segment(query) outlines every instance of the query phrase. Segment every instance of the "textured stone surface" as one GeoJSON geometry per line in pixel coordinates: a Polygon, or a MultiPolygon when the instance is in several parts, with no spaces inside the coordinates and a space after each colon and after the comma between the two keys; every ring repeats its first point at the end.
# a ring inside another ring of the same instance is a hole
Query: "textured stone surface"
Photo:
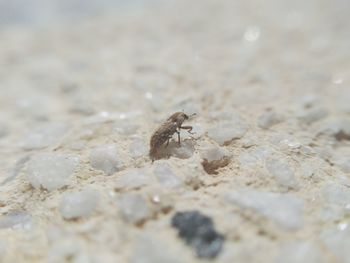
{"type": "MultiPolygon", "coordinates": [[[[242,0],[133,0],[127,1],[97,0],[32,0],[27,4],[20,0],[0,1],[0,227],[0,261],[5,263],[84,262],[95,263],[200,262],[195,250],[180,238],[170,222],[175,212],[199,210],[215,222],[215,232],[225,235],[225,244],[215,259],[206,261],[219,263],[252,262],[349,262],[348,222],[350,217],[349,192],[350,114],[349,5],[347,0],[246,1],[242,0]],[[154,130],[173,113],[178,111],[193,115],[182,124],[193,127],[193,135],[181,129],[181,147],[177,142],[177,133],[173,134],[168,146],[160,149],[160,158],[152,162],[148,156],[150,138],[154,130]],[[95,198],[84,194],[88,188],[98,192],[98,204],[94,206],[95,198]]],[[[200,239],[197,245],[212,255],[211,245],[200,239]]]]}
{"type": "Polygon", "coordinates": [[[152,216],[152,212],[147,201],[141,194],[133,193],[128,193],[121,195],[119,199],[117,204],[120,210],[121,215],[126,222],[129,222],[135,224],[139,224],[143,223],[146,219],[148,219],[152,216]]]}
{"type": "Polygon", "coordinates": [[[287,229],[292,230],[302,227],[303,223],[303,201],[291,194],[283,194],[259,191],[249,190],[243,190],[227,194],[226,198],[228,202],[236,204],[243,209],[250,209],[262,215],[275,222],[281,226],[287,229]]]}
{"type": "Polygon", "coordinates": [[[93,149],[90,154],[90,162],[93,168],[98,169],[96,170],[101,170],[107,175],[111,175],[120,169],[121,164],[117,149],[115,145],[103,145],[93,149]]]}
{"type": "Polygon", "coordinates": [[[72,175],[76,168],[79,162],[79,158],[77,156],[62,154],[54,154],[49,153],[45,154],[42,154],[35,156],[28,162],[27,167],[27,178],[31,185],[36,188],[40,188],[41,187],[48,190],[54,190],[62,187],[69,184],[69,179],[72,175]]]}
{"type": "Polygon", "coordinates": [[[84,190],[79,192],[72,192],[64,194],[60,206],[60,211],[63,218],[68,219],[73,219],[81,217],[86,217],[90,215],[97,206],[99,197],[98,193],[92,190],[84,190]]]}

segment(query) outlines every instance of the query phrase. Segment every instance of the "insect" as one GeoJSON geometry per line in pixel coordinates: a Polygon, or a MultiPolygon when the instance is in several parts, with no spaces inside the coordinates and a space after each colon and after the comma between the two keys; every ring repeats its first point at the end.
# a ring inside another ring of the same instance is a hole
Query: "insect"
{"type": "Polygon", "coordinates": [[[159,148],[165,143],[167,148],[170,140],[175,133],[177,133],[179,147],[181,145],[180,138],[180,129],[184,129],[191,134],[195,134],[192,132],[193,126],[182,126],[183,122],[188,119],[195,114],[189,116],[182,112],[176,112],[169,117],[153,134],[150,141],[150,150],[149,154],[152,160],[156,159],[157,153],[159,148]]]}

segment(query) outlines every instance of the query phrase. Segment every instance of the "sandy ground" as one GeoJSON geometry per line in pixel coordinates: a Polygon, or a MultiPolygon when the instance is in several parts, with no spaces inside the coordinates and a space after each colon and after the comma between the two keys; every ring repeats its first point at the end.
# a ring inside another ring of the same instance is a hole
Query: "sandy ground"
{"type": "Polygon", "coordinates": [[[350,81],[350,37],[349,4],[347,0],[327,1],[242,1],[179,0],[136,6],[125,11],[116,10],[70,23],[51,21],[46,25],[3,25],[0,30],[0,210],[0,262],[200,262],[193,249],[181,240],[169,222],[177,211],[197,210],[213,219],[216,230],[225,236],[224,248],[212,262],[349,262],[350,229],[348,225],[350,212],[350,81]],[[151,163],[148,154],[148,143],[153,131],[174,112],[182,110],[188,114],[197,113],[187,124],[194,126],[195,138],[182,131],[183,143],[181,149],[172,141],[161,159],[151,163]],[[33,182],[38,169],[56,177],[55,170],[67,172],[63,166],[48,165],[45,160],[36,157],[60,154],[76,158],[77,164],[63,185],[52,189],[33,182]],[[72,207],[74,211],[82,207],[93,207],[87,215],[68,218],[62,207],[69,202],[64,196],[79,191],[92,191],[92,199],[72,207]],[[208,174],[201,164],[211,151],[229,159],[229,164],[218,169],[216,174],[208,174]],[[135,202],[130,201],[128,193],[136,194],[135,202]],[[107,157],[112,165],[103,162],[107,157]]]}

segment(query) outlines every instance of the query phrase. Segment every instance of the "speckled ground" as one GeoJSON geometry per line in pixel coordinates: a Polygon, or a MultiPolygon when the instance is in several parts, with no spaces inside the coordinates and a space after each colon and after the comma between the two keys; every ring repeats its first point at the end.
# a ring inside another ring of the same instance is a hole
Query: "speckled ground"
{"type": "Polygon", "coordinates": [[[349,4],[347,0],[325,1],[239,1],[182,0],[154,3],[122,12],[110,12],[71,24],[54,22],[48,26],[4,26],[0,28],[0,203],[0,262],[200,262],[193,249],[180,239],[171,225],[171,218],[177,211],[198,210],[212,219],[218,232],[225,236],[224,248],[212,262],[349,262],[350,229],[348,225],[350,212],[350,64],[349,55],[350,37],[349,4]],[[30,163],[37,155],[50,153],[76,156],[80,162],[63,187],[52,190],[36,188],[30,180],[30,163]],[[152,133],[171,113],[182,111],[198,114],[188,122],[197,133],[194,139],[183,132],[183,145],[180,149],[172,142],[165,155],[171,156],[152,163],[148,156],[148,143],[152,133]],[[61,208],[65,194],[86,189],[98,194],[98,202],[89,215],[66,220],[61,208]],[[117,150],[116,167],[109,176],[102,170],[94,168],[91,152],[104,145],[115,146],[117,150]],[[210,150],[231,160],[229,164],[218,169],[216,174],[207,174],[202,166],[203,159],[208,157],[210,150]]]}

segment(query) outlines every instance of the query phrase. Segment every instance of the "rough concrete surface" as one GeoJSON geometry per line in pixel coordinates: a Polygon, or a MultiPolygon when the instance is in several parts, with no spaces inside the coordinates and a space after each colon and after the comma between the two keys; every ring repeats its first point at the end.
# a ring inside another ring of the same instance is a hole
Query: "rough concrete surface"
{"type": "Polygon", "coordinates": [[[136,1],[131,4],[104,2],[100,9],[92,5],[93,1],[33,1],[37,5],[24,8],[20,0],[11,2],[0,1],[0,120],[0,262],[121,262],[144,263],[191,262],[341,262],[350,262],[350,39],[349,0],[278,1],[212,0],[136,1]],[[167,147],[161,148],[161,159],[152,162],[148,155],[150,138],[155,129],[175,111],[197,114],[183,124],[193,126],[194,135],[181,131],[181,147],[177,143],[176,133],[167,147]],[[208,224],[197,223],[195,239],[185,225],[187,244],[171,224],[174,214],[197,210],[208,224]],[[206,259],[198,256],[201,244],[212,250],[209,233],[220,236],[220,247],[206,259]]]}

